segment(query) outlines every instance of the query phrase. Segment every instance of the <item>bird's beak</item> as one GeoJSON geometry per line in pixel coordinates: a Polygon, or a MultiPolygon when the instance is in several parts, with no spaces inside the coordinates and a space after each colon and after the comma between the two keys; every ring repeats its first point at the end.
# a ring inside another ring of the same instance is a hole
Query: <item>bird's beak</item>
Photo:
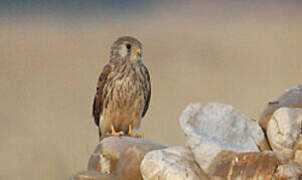
{"type": "Polygon", "coordinates": [[[138,56],[141,56],[141,49],[139,47],[135,47],[134,49],[134,53],[138,56]]]}

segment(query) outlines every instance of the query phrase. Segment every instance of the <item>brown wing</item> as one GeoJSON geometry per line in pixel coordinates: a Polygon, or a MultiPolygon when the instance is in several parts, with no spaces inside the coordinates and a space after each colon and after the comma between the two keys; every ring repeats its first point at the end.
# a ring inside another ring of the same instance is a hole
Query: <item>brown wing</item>
{"type": "Polygon", "coordinates": [[[107,81],[108,74],[112,71],[110,64],[107,64],[103,69],[103,70],[99,77],[97,86],[96,91],[97,91],[94,98],[93,107],[93,114],[94,120],[97,126],[99,126],[99,122],[101,114],[103,110],[103,89],[107,81]]]}
{"type": "Polygon", "coordinates": [[[142,64],[142,72],[144,76],[145,80],[144,96],[145,100],[145,105],[142,113],[142,117],[144,117],[148,109],[150,103],[151,93],[151,85],[150,76],[147,68],[142,64]]]}

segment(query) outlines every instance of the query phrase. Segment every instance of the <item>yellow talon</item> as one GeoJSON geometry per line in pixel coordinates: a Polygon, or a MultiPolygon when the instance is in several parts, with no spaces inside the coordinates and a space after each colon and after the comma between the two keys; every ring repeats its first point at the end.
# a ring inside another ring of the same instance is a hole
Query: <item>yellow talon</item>
{"type": "Polygon", "coordinates": [[[116,132],[114,128],[113,124],[110,125],[111,130],[111,134],[108,135],[115,136],[119,136],[124,135],[124,132],[122,131],[116,132]]]}
{"type": "Polygon", "coordinates": [[[131,137],[140,138],[144,137],[140,134],[134,134],[133,132],[132,125],[129,125],[128,135],[131,137]]]}
{"type": "Polygon", "coordinates": [[[129,136],[132,136],[132,127],[133,126],[129,125],[129,131],[128,132],[129,136]]]}

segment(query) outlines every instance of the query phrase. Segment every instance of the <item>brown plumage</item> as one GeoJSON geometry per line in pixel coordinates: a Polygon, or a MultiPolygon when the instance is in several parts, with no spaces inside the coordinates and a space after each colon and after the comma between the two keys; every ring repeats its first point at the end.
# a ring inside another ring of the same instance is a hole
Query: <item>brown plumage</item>
{"type": "Polygon", "coordinates": [[[149,73],[142,61],[142,45],[139,41],[132,37],[126,36],[127,37],[122,37],[115,41],[111,49],[110,61],[104,68],[101,74],[100,74],[97,86],[97,91],[94,98],[93,109],[93,114],[96,125],[99,127],[99,136],[101,141],[106,135],[118,135],[127,134],[133,137],[132,129],[139,127],[141,120],[145,115],[149,105],[151,93],[151,86],[149,73]]]}

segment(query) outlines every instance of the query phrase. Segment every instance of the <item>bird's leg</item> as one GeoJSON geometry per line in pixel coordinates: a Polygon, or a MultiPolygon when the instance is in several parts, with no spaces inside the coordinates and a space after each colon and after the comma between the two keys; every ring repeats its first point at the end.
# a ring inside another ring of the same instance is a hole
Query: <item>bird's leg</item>
{"type": "Polygon", "coordinates": [[[113,124],[110,125],[111,130],[111,134],[108,135],[115,136],[119,136],[124,135],[124,132],[123,131],[117,132],[115,130],[113,124]]]}
{"type": "Polygon", "coordinates": [[[129,128],[128,134],[131,136],[132,134],[132,127],[130,123],[129,128]]]}
{"type": "Polygon", "coordinates": [[[128,135],[132,137],[140,138],[144,137],[140,134],[134,134],[133,131],[132,126],[130,123],[128,131],[128,135]]]}

